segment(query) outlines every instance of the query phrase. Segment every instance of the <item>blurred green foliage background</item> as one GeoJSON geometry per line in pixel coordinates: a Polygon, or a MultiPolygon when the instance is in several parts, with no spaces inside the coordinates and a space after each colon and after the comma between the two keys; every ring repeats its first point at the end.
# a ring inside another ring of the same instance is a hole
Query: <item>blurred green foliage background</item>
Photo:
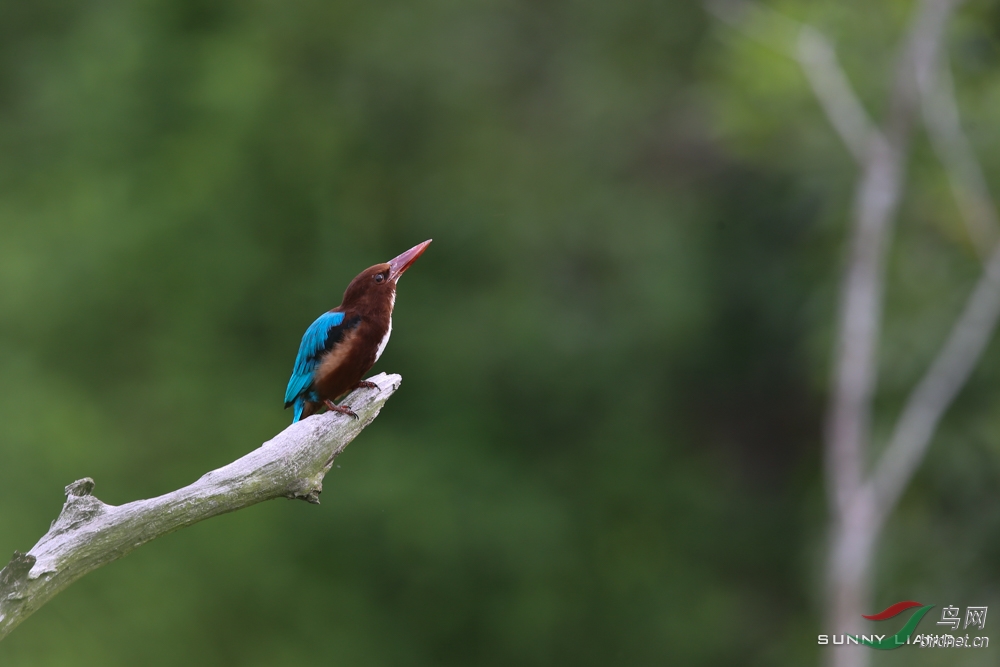
{"type": "MultiPolygon", "coordinates": [[[[711,20],[699,2],[510,0],[399,2],[145,0],[73,3],[0,1],[0,554],[31,548],[60,509],[64,484],[91,475],[99,498],[113,504],[167,492],[249,451],[288,425],[281,398],[302,331],[319,313],[336,305],[353,275],[429,237],[435,242],[400,284],[392,341],[376,369],[403,374],[403,387],[328,475],[321,507],[278,500],[179,531],[79,581],[0,643],[2,667],[373,665],[802,665],[818,661],[824,519],[820,440],[839,269],[855,167],[822,116],[797,66],[711,20]]],[[[879,566],[878,602],[1000,603],[1000,352],[995,345],[952,411],[886,535],[879,566]]],[[[979,270],[940,169],[922,135],[917,138],[890,268],[877,423],[883,433],[943,338],[979,270]]],[[[996,191],[1000,195],[1000,5],[978,0],[962,9],[947,33],[963,120],[996,191]]],[[[873,114],[880,115],[895,52],[913,2],[773,2],[835,37],[844,66],[873,114]]],[[[911,651],[905,664],[985,664],[993,650],[955,656],[911,651]]]]}

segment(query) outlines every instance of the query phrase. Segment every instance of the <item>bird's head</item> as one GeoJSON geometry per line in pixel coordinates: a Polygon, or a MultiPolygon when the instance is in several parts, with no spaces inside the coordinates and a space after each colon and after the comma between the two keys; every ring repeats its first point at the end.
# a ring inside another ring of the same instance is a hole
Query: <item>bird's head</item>
{"type": "Polygon", "coordinates": [[[387,303],[391,311],[397,282],[401,276],[427,248],[431,239],[417,245],[385,263],[375,265],[363,271],[352,280],[345,292],[342,306],[346,309],[353,307],[357,308],[374,307],[387,303]]]}

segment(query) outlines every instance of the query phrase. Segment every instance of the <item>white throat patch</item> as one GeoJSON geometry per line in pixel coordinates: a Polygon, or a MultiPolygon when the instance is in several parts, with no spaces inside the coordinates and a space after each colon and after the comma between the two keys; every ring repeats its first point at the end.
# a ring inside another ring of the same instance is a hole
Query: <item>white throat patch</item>
{"type": "Polygon", "coordinates": [[[390,337],[392,330],[392,321],[390,316],[389,324],[387,330],[379,344],[376,353],[375,361],[377,362],[380,357],[385,349],[390,337]]]}
{"type": "Polygon", "coordinates": [[[393,288],[390,299],[389,316],[389,322],[387,330],[379,344],[376,353],[375,361],[377,362],[383,353],[388,342],[392,331],[392,311],[394,307],[396,295],[395,289],[393,288]]]}

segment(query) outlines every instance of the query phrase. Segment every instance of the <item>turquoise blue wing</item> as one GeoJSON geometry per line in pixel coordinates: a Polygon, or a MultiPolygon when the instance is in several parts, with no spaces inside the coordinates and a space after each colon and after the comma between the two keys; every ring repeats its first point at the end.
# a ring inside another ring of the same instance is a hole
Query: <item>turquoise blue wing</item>
{"type": "Polygon", "coordinates": [[[327,349],[327,342],[333,330],[341,326],[345,317],[343,312],[326,312],[317,318],[308,328],[302,338],[291,376],[286,389],[285,398],[285,408],[289,407],[300,397],[310,389],[313,379],[313,375],[319,363],[320,357],[327,349]]]}

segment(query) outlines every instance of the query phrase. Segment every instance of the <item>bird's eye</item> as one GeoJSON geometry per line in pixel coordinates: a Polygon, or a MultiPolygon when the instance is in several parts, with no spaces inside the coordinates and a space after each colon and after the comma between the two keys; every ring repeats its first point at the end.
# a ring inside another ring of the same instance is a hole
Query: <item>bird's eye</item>
{"type": "Polygon", "coordinates": [[[374,278],[377,283],[381,283],[383,282],[385,277],[383,274],[379,273],[374,276],[374,278]]]}

